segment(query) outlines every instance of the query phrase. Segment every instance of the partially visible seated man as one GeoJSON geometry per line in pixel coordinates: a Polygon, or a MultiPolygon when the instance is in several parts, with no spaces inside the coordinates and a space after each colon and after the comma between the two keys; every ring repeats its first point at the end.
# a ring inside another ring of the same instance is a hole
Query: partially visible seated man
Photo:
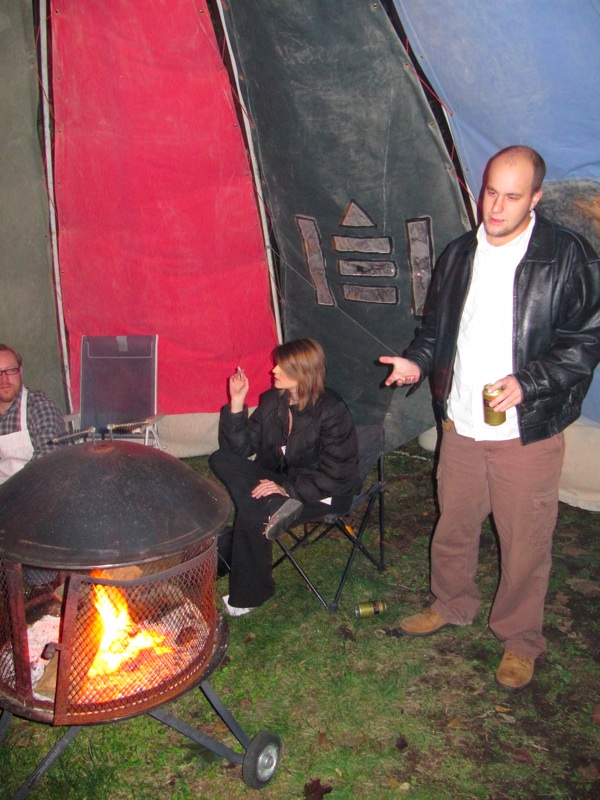
{"type": "Polygon", "coordinates": [[[31,460],[42,456],[57,448],[52,443],[52,439],[66,432],[66,427],[60,409],[43,391],[30,391],[23,385],[22,374],[22,358],[16,350],[4,344],[0,344],[0,484],[4,482],[21,469],[31,460]]]}

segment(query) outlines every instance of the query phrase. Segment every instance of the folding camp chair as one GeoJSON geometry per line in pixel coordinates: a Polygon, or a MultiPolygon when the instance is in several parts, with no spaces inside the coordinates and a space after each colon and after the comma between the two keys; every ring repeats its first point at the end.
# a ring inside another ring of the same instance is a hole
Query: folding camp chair
{"type": "Polygon", "coordinates": [[[137,335],[133,336],[83,336],[81,354],[81,390],[79,415],[69,415],[66,420],[72,423],[79,422],[79,428],[59,438],[61,441],[100,436],[138,441],[160,447],[157,425],[163,415],[156,414],[157,382],[157,351],[158,337],[154,335],[137,335]]]}
{"type": "Polygon", "coordinates": [[[329,514],[318,520],[305,524],[303,533],[299,536],[292,528],[284,534],[293,541],[289,547],[283,537],[276,540],[283,553],[282,557],[273,563],[273,568],[288,559],[304,580],[310,590],[327,610],[334,612],[338,610],[339,600],[356,556],[360,551],[381,573],[384,569],[384,431],[382,426],[375,425],[357,426],[359,461],[359,472],[362,483],[362,492],[354,497],[350,510],[342,515],[329,514]],[[314,584],[296,558],[297,551],[321,540],[334,530],[340,531],[352,546],[338,586],[332,601],[328,602],[314,584]],[[376,501],[378,505],[378,555],[374,555],[363,543],[363,536],[371,518],[376,501]],[[368,474],[377,466],[377,478],[366,490],[364,484],[368,474]],[[349,524],[349,518],[359,512],[363,513],[359,518],[357,531],[349,524]]]}

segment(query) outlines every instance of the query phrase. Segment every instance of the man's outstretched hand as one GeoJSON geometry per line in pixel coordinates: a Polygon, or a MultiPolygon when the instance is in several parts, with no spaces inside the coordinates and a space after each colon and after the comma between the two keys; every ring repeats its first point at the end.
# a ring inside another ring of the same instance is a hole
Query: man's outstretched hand
{"type": "Polygon", "coordinates": [[[392,371],[385,381],[385,386],[390,386],[394,384],[401,386],[407,384],[414,384],[419,382],[421,378],[420,368],[413,362],[405,358],[399,357],[383,356],[379,358],[380,363],[388,364],[392,364],[392,371]]]}

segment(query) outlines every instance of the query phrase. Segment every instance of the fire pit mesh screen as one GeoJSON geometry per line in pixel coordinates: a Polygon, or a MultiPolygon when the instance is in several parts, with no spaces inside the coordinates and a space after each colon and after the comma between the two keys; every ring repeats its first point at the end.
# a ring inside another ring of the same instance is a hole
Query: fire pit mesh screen
{"type": "Polygon", "coordinates": [[[109,580],[96,574],[71,576],[67,593],[62,638],[68,645],[62,648],[56,698],[58,716],[83,721],[88,717],[131,715],[176,695],[198,680],[212,653],[217,614],[214,598],[217,554],[214,543],[207,551],[175,567],[131,581],[109,580]]]}
{"type": "Polygon", "coordinates": [[[23,581],[23,595],[26,605],[32,604],[38,599],[42,598],[53,591],[59,584],[59,573],[55,570],[43,569],[35,567],[24,566],[22,577],[23,581]]]}
{"type": "Polygon", "coordinates": [[[8,586],[6,572],[0,559],[0,682],[14,691],[16,687],[14,659],[14,647],[12,637],[12,631],[10,622],[8,586]]]}

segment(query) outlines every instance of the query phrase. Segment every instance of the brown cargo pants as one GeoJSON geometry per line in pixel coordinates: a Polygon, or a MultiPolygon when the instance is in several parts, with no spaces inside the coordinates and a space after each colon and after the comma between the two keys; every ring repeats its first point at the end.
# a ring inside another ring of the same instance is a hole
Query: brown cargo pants
{"type": "Polygon", "coordinates": [[[438,496],[441,514],[433,539],[431,554],[431,590],[435,597],[434,610],[450,623],[467,624],[473,619],[480,605],[480,595],[475,581],[482,523],[492,512],[500,543],[500,578],[489,617],[489,626],[506,651],[534,658],[546,650],[546,641],[542,633],[544,606],[551,565],[552,539],[558,513],[558,485],[564,456],[564,437],[562,433],[549,439],[523,446],[520,439],[501,441],[480,441],[458,435],[451,423],[443,434],[438,472],[438,496]]]}

